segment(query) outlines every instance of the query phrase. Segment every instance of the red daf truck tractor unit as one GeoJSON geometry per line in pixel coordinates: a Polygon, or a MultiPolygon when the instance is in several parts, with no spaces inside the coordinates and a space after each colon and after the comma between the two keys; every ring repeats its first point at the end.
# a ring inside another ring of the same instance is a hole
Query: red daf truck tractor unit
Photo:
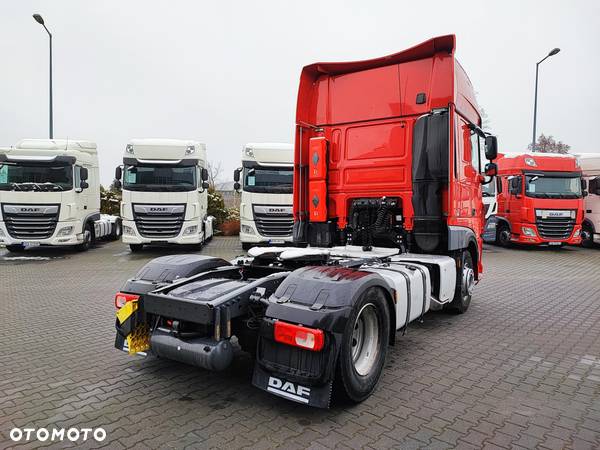
{"type": "Polygon", "coordinates": [[[116,294],[117,328],[116,348],[130,352],[154,355],[212,370],[224,370],[234,357],[231,339],[235,335],[242,349],[254,355],[253,385],[269,393],[310,406],[328,407],[333,392],[356,402],[366,399],[375,388],[384,366],[387,348],[395,342],[397,331],[405,333],[410,322],[421,319],[427,311],[447,309],[462,314],[469,306],[475,284],[483,272],[481,234],[484,222],[481,187],[496,171],[495,163],[482,164],[480,154],[493,161],[497,152],[496,138],[483,132],[472,85],[455,58],[455,36],[441,36],[394,55],[366,61],[343,63],[317,63],[305,67],[301,75],[297,107],[294,176],[294,247],[257,247],[232,262],[200,255],[165,256],[149,262],[116,294]]]}
{"type": "Polygon", "coordinates": [[[583,218],[583,198],[586,194],[582,171],[576,157],[570,155],[542,153],[529,153],[525,154],[500,154],[496,165],[498,170],[497,193],[498,213],[490,218],[486,224],[486,236],[490,236],[495,243],[504,246],[514,243],[519,244],[560,246],[566,244],[575,245],[581,243],[581,226],[583,218]]]}

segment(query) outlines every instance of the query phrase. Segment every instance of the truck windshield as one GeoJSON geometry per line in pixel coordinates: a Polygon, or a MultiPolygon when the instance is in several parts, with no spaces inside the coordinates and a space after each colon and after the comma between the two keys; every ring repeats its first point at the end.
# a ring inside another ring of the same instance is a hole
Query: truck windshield
{"type": "Polygon", "coordinates": [[[582,196],[581,185],[581,177],[557,177],[537,175],[526,175],[526,187],[525,192],[527,196],[539,198],[578,198],[582,196]]]}
{"type": "Polygon", "coordinates": [[[15,164],[8,163],[0,165],[0,190],[27,191],[65,191],[73,189],[73,165],[26,164],[22,163],[15,164]]]}
{"type": "Polygon", "coordinates": [[[191,191],[196,189],[196,174],[197,170],[195,166],[178,167],[158,166],[126,166],[124,171],[123,182],[123,187],[125,190],[138,191],[191,191]]]}
{"type": "Polygon", "coordinates": [[[250,192],[275,193],[292,193],[293,172],[293,168],[272,168],[254,167],[252,168],[244,167],[244,183],[243,190],[250,192]]]}

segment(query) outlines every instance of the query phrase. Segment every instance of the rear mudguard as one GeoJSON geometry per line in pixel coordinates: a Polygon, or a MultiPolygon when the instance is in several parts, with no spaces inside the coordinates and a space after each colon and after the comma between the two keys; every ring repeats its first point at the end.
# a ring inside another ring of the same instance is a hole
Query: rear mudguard
{"type": "Polygon", "coordinates": [[[231,264],[220,258],[190,254],[188,255],[172,255],[155,258],[143,266],[134,277],[126,281],[120,292],[140,295],[137,309],[123,324],[117,319],[115,323],[116,332],[115,343],[115,349],[124,350],[127,336],[139,326],[146,322],[146,315],[144,307],[144,295],[159,288],[189,277],[211,270],[231,264]]]}
{"type": "Polygon", "coordinates": [[[256,387],[277,395],[312,406],[325,408],[329,406],[335,370],[345,328],[354,304],[367,289],[376,286],[384,290],[390,306],[390,316],[394,316],[391,290],[382,277],[375,273],[345,267],[317,266],[298,269],[288,275],[269,299],[269,303],[260,331],[253,382],[256,387]],[[324,347],[319,353],[279,343],[274,340],[273,333],[275,320],[279,320],[323,330],[326,336],[324,347]]]}

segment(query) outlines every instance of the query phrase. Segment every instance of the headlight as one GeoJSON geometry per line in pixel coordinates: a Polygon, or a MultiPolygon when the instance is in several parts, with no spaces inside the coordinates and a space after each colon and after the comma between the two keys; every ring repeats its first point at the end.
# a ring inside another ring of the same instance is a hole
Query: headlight
{"type": "Polygon", "coordinates": [[[66,236],[71,234],[73,230],[73,226],[69,226],[61,228],[57,234],[57,236],[66,236]]]}
{"type": "Polygon", "coordinates": [[[188,155],[193,154],[195,151],[195,146],[188,146],[186,149],[185,154],[188,155]]]}
{"type": "Polygon", "coordinates": [[[123,234],[126,235],[135,235],[133,228],[124,225],[122,228],[123,234]]]}
{"type": "Polygon", "coordinates": [[[126,152],[132,154],[134,153],[134,148],[132,144],[127,144],[126,148],[126,152]]]}
{"type": "Polygon", "coordinates": [[[532,158],[525,158],[525,163],[529,166],[536,167],[537,165],[534,159],[532,158]]]}
{"type": "Polygon", "coordinates": [[[195,225],[193,226],[191,226],[185,229],[183,234],[185,235],[189,235],[194,234],[197,232],[198,227],[195,225]]]}
{"type": "Polygon", "coordinates": [[[581,233],[581,230],[579,229],[577,230],[576,230],[573,236],[575,238],[579,237],[581,233]]]}
{"type": "Polygon", "coordinates": [[[532,228],[523,226],[522,229],[522,233],[526,236],[535,237],[536,235],[535,230],[532,228]]]}
{"type": "Polygon", "coordinates": [[[241,227],[241,231],[246,234],[255,234],[253,228],[247,225],[242,225],[241,227]]]}

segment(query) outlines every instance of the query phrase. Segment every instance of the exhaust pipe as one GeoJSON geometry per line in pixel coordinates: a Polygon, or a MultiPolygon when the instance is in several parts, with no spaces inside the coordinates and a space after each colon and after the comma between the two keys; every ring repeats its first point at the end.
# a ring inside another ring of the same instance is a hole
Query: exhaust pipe
{"type": "Polygon", "coordinates": [[[231,363],[233,359],[233,348],[231,342],[227,340],[216,341],[210,338],[203,337],[189,339],[185,341],[157,328],[152,334],[150,340],[151,351],[157,356],[162,357],[180,362],[213,371],[220,371],[226,369],[231,363]]]}

